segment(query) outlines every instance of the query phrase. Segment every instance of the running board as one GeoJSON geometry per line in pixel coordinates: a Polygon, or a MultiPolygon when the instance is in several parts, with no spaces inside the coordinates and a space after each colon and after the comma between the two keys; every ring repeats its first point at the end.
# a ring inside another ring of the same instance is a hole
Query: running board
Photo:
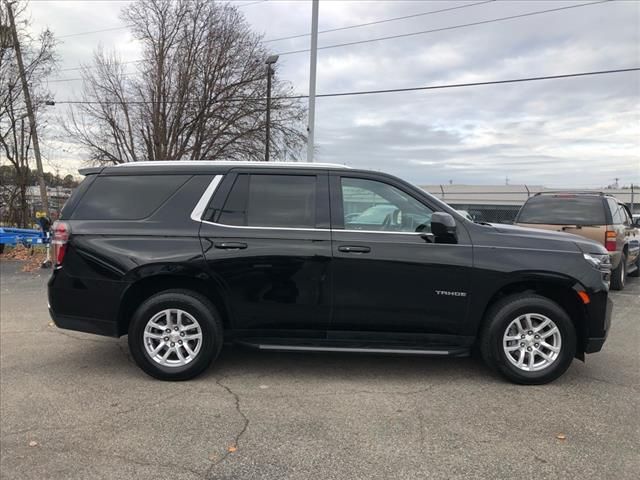
{"type": "Polygon", "coordinates": [[[272,344],[265,344],[245,342],[239,341],[238,344],[260,350],[286,352],[328,352],[351,353],[393,354],[398,355],[442,356],[469,356],[469,349],[457,347],[448,349],[404,348],[372,347],[373,346],[361,347],[319,346],[272,344]]]}

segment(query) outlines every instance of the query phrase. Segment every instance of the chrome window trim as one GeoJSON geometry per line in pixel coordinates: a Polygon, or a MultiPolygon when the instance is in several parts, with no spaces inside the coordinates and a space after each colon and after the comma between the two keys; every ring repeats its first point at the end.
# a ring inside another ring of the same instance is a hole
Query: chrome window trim
{"type": "Polygon", "coordinates": [[[192,211],[190,217],[193,221],[202,222],[202,217],[212,197],[220,183],[224,175],[215,175],[207,187],[192,211]]]}
{"type": "Polygon", "coordinates": [[[225,175],[220,174],[214,176],[202,195],[191,213],[190,218],[194,221],[220,227],[239,229],[291,231],[328,232],[332,232],[379,234],[406,235],[422,235],[429,232],[404,232],[365,230],[354,230],[298,227],[245,226],[231,225],[201,219],[212,198],[225,175]]]}
{"type": "Polygon", "coordinates": [[[422,235],[430,232],[402,232],[380,231],[358,230],[331,229],[319,228],[286,227],[247,226],[243,226],[225,224],[203,220],[202,220],[202,222],[210,225],[227,228],[263,230],[276,230],[299,231],[309,231],[328,232],[361,233],[391,234],[398,235],[422,235]]]}

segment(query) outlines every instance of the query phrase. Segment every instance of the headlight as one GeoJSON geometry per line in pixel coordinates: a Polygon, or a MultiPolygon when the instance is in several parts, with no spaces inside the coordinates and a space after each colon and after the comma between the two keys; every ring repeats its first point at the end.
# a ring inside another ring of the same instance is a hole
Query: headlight
{"type": "Polygon", "coordinates": [[[611,265],[610,263],[610,259],[608,254],[584,253],[583,255],[584,259],[592,265],[595,269],[601,270],[608,265],[609,270],[611,265]]]}
{"type": "Polygon", "coordinates": [[[602,278],[605,283],[609,285],[610,281],[611,271],[611,263],[610,258],[608,254],[592,253],[584,253],[583,256],[585,260],[589,263],[596,269],[601,272],[602,278]]]}

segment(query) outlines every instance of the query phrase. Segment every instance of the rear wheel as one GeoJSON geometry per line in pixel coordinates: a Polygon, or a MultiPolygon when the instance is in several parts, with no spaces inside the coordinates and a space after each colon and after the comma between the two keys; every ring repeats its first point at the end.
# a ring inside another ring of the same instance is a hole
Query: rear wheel
{"type": "Polygon", "coordinates": [[[574,326],[565,311],[556,303],[544,297],[532,294],[519,294],[505,298],[494,305],[488,312],[480,343],[481,353],[486,364],[500,373],[513,382],[521,384],[543,384],[553,381],[565,372],[571,363],[576,351],[576,335],[574,326]]]}
{"type": "Polygon", "coordinates": [[[187,290],[169,290],[157,294],[149,298],[138,307],[131,321],[128,342],[134,360],[148,375],[164,380],[185,380],[195,377],[207,368],[220,352],[223,334],[221,318],[216,309],[206,297],[187,290]]]}
{"type": "Polygon", "coordinates": [[[625,286],[626,277],[627,261],[627,255],[623,252],[620,259],[620,262],[617,268],[612,271],[611,278],[611,288],[615,290],[623,290],[625,286]]]}

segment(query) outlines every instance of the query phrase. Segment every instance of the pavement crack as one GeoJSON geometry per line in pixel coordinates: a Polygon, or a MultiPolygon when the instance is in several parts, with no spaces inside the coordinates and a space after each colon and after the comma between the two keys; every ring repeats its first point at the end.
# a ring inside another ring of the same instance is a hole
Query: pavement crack
{"type": "Polygon", "coordinates": [[[248,428],[249,424],[249,419],[242,409],[240,396],[227,385],[222,382],[223,378],[216,379],[216,384],[222,388],[233,397],[234,401],[235,409],[242,419],[243,423],[241,428],[234,437],[233,443],[226,450],[222,457],[212,463],[205,475],[205,478],[209,478],[209,475],[216,466],[224,461],[232,452],[229,448],[233,447],[235,452],[238,447],[241,439],[248,428]]]}

